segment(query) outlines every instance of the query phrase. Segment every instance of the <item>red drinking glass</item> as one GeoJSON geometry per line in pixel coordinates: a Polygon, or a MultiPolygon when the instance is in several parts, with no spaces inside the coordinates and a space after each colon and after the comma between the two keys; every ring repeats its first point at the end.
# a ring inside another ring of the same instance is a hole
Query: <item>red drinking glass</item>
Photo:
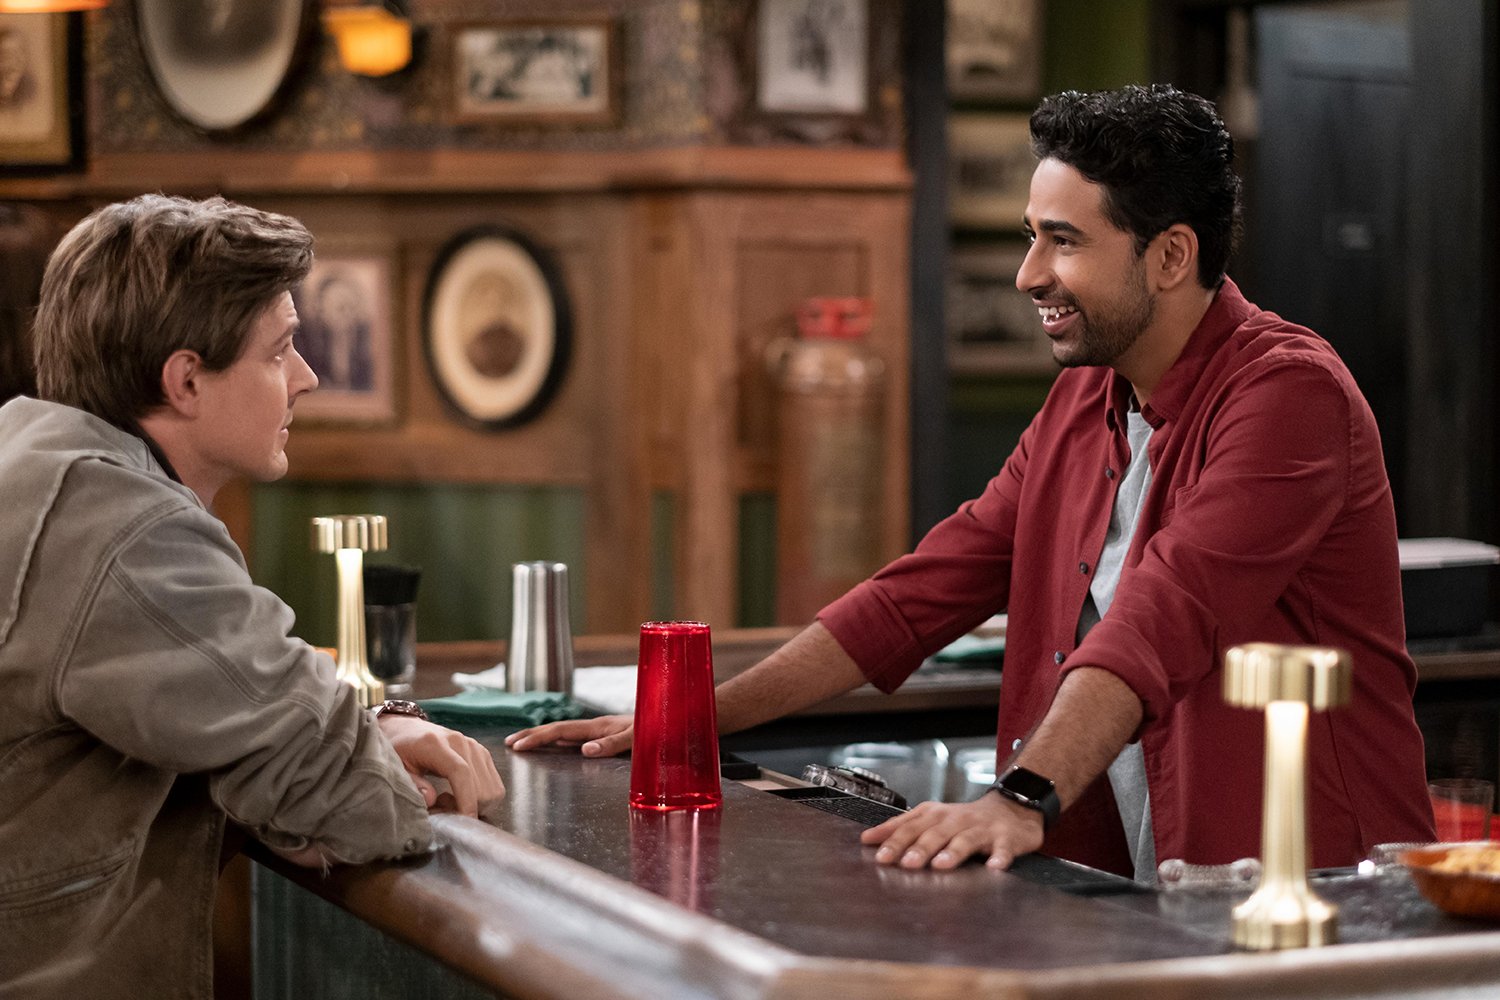
{"type": "Polygon", "coordinates": [[[702,622],[648,622],[641,625],[631,771],[630,804],[636,808],[662,810],[717,808],[721,803],[717,724],[709,626],[702,622]]]}

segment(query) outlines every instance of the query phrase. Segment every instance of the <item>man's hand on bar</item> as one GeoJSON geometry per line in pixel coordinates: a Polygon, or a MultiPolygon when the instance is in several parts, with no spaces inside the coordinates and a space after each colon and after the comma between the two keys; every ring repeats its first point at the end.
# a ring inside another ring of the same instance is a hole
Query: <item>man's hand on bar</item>
{"type": "Polygon", "coordinates": [[[1043,820],[1040,813],[1023,807],[994,793],[966,803],[926,802],[861,834],[862,843],[879,846],[874,859],[879,863],[914,869],[929,865],[935,869],[953,869],[975,854],[986,854],[989,867],[1007,869],[1016,858],[1039,849],[1043,841],[1043,820]]]}
{"type": "Polygon", "coordinates": [[[476,816],[487,805],[502,798],[505,790],[490,752],[477,742],[457,732],[414,717],[389,714],[380,716],[378,725],[397,753],[430,810],[476,816]],[[443,779],[449,790],[441,794],[431,778],[443,779]]]}
{"type": "Polygon", "coordinates": [[[633,715],[608,715],[589,719],[560,721],[520,730],[506,737],[504,742],[511,750],[524,751],[551,745],[568,747],[579,746],[583,755],[593,757],[608,756],[622,753],[631,748],[633,741],[633,715]]]}

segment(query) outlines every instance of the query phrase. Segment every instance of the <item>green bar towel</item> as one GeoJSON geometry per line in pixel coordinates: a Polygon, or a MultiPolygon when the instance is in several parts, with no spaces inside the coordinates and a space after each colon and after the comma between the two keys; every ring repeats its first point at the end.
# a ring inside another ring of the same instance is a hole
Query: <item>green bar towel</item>
{"type": "Polygon", "coordinates": [[[1003,661],[1005,642],[1004,637],[982,638],[967,633],[934,654],[934,659],[945,662],[966,663],[998,662],[1003,661]]]}
{"type": "Polygon", "coordinates": [[[593,714],[563,693],[541,692],[512,693],[485,689],[465,690],[457,695],[421,701],[421,705],[434,723],[460,729],[468,726],[485,725],[525,727],[555,721],[588,717],[593,714]]]}

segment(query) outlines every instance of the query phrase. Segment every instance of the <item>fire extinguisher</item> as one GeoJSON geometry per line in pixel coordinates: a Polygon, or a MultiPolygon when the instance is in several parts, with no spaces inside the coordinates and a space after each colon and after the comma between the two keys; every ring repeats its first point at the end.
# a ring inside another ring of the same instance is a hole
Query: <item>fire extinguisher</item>
{"type": "Polygon", "coordinates": [[[767,359],[777,390],[777,620],[785,625],[810,621],[819,610],[883,565],[881,548],[883,443],[884,363],[862,342],[871,322],[869,299],[821,297],[807,300],[797,311],[798,337],[780,339],[769,346],[767,359]]]}

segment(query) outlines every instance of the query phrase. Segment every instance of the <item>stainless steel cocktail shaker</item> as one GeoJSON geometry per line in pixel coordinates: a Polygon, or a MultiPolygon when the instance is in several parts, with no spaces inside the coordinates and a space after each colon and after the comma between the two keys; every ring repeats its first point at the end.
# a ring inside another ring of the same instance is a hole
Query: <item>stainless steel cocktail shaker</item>
{"type": "Polygon", "coordinates": [[[571,694],[574,663],[568,599],[567,566],[561,563],[537,561],[517,563],[513,567],[513,612],[511,636],[507,656],[507,687],[510,692],[549,691],[571,694]]]}

